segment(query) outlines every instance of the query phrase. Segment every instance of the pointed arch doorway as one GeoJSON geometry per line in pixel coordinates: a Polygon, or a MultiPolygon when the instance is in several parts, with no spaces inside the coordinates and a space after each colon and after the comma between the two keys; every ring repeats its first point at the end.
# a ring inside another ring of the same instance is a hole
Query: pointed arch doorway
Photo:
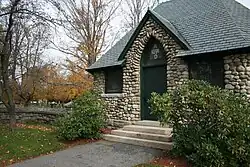
{"type": "Polygon", "coordinates": [[[146,46],[142,55],[141,62],[141,115],[141,119],[144,120],[157,120],[156,116],[152,115],[150,110],[149,107],[148,101],[151,97],[151,93],[154,92],[161,94],[167,91],[167,67],[166,62],[167,62],[163,46],[162,45],[159,41],[152,37],[148,42],[146,46]]]}

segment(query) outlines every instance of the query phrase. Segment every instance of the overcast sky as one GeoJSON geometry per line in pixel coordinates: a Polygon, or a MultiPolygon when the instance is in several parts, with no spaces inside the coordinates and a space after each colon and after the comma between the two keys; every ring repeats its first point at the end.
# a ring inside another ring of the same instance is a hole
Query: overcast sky
{"type": "MultiPolygon", "coordinates": [[[[46,58],[44,59],[51,61],[61,63],[63,63],[65,59],[67,56],[62,53],[59,51],[52,49],[47,49],[44,55],[45,55],[46,58]]],[[[239,2],[250,9],[250,0],[235,0],[239,2]]],[[[116,19],[115,21],[113,22],[117,23],[116,19]]],[[[117,19],[118,21],[119,19],[119,18],[117,19]]]]}
{"type": "Polygon", "coordinates": [[[239,2],[244,5],[250,9],[250,0],[236,0],[239,2]]]}

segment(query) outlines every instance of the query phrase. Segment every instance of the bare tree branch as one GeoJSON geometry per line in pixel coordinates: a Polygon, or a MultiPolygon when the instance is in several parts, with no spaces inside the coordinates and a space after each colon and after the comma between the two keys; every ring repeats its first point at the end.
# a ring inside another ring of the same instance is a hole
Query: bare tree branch
{"type": "Polygon", "coordinates": [[[96,57],[103,53],[107,41],[106,34],[107,36],[107,31],[110,27],[110,23],[121,1],[118,2],[113,0],[88,0],[84,1],[66,0],[61,0],[56,6],[60,12],[63,17],[61,19],[65,21],[63,26],[69,39],[75,43],[76,47],[66,48],[59,46],[55,47],[64,53],[69,54],[76,58],[82,62],[88,67],[96,61],[96,57]]]}
{"type": "Polygon", "coordinates": [[[123,9],[122,7],[122,12],[125,14],[124,19],[126,20],[125,25],[124,23],[125,28],[131,29],[136,27],[138,25],[142,18],[145,12],[148,8],[152,8],[158,5],[159,4],[159,0],[123,0],[124,4],[123,9]]]}

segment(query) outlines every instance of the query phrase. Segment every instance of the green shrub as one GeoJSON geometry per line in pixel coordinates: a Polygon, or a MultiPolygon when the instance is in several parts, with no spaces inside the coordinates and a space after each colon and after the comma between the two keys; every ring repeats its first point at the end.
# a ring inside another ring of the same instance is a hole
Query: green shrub
{"type": "Polygon", "coordinates": [[[238,95],[218,87],[214,87],[203,81],[194,81],[192,80],[173,91],[162,95],[152,94],[152,98],[150,100],[151,108],[154,114],[158,115],[160,121],[173,125],[173,141],[174,143],[173,152],[179,155],[187,157],[194,167],[250,167],[250,105],[246,96],[242,95],[238,95]]]}
{"type": "Polygon", "coordinates": [[[153,113],[156,117],[157,115],[158,120],[163,124],[167,123],[169,120],[170,112],[169,112],[172,108],[173,104],[172,103],[171,97],[166,93],[162,95],[156,94],[158,93],[153,92],[149,101],[151,111],[153,111],[152,115],[153,113]]]}
{"type": "Polygon", "coordinates": [[[57,131],[60,138],[66,140],[74,140],[80,138],[85,138],[83,139],[90,138],[100,138],[100,130],[105,124],[105,111],[104,113],[105,107],[104,102],[99,97],[97,93],[93,91],[88,91],[90,92],[86,92],[80,97],[74,101],[72,107],[73,111],[64,115],[64,116],[58,119],[56,125],[57,123],[57,131]]]}

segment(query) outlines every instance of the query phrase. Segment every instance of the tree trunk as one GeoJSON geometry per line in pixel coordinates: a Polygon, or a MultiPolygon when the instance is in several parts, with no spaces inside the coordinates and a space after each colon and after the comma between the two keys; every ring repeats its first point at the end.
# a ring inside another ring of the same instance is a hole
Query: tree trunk
{"type": "Polygon", "coordinates": [[[3,84],[1,85],[2,89],[4,92],[5,98],[6,96],[6,101],[4,101],[4,104],[9,114],[10,118],[10,123],[9,121],[10,128],[12,131],[15,127],[16,123],[15,108],[15,104],[12,90],[10,84],[8,76],[6,71],[7,67],[4,67],[4,72],[2,74],[3,84]]]}
{"type": "Polygon", "coordinates": [[[7,110],[9,114],[9,120],[10,118],[9,122],[9,126],[11,131],[13,131],[16,126],[16,116],[15,105],[11,105],[7,107],[7,110]]]}
{"type": "Polygon", "coordinates": [[[13,0],[15,1],[11,1],[10,12],[8,19],[6,32],[4,38],[3,43],[1,47],[0,54],[0,78],[1,82],[0,86],[1,98],[9,114],[10,118],[10,129],[13,130],[16,124],[15,109],[15,103],[14,101],[12,89],[9,80],[9,71],[10,59],[12,48],[12,38],[13,32],[14,18],[13,14],[17,11],[17,7],[21,1],[22,0],[13,0]]]}
{"type": "Polygon", "coordinates": [[[28,100],[24,102],[24,107],[28,107],[29,105],[30,100],[28,100]]]}

